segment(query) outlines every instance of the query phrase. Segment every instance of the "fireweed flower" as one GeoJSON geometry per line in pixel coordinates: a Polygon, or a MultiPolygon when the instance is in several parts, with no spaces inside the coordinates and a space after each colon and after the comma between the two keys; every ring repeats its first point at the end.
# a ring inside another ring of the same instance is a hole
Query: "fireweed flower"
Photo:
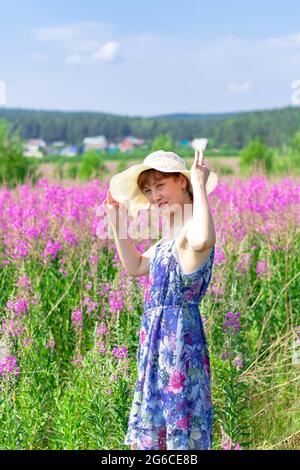
{"type": "Polygon", "coordinates": [[[19,278],[17,283],[18,287],[23,287],[27,289],[30,289],[31,287],[31,282],[28,276],[26,275],[24,276],[19,278]]]}
{"type": "Polygon", "coordinates": [[[45,345],[46,348],[49,349],[53,350],[55,347],[55,343],[54,339],[50,339],[45,345]]]}
{"type": "Polygon", "coordinates": [[[72,312],[71,319],[74,327],[77,328],[82,328],[83,320],[83,315],[82,311],[78,308],[75,308],[72,312]]]}
{"type": "Polygon", "coordinates": [[[62,257],[59,261],[60,266],[58,270],[61,273],[66,277],[68,276],[68,271],[65,270],[65,259],[62,257]]]}
{"type": "Polygon", "coordinates": [[[117,358],[122,359],[128,357],[128,351],[126,347],[121,347],[119,348],[115,348],[112,350],[112,354],[117,358]]]}
{"type": "Polygon", "coordinates": [[[240,260],[237,264],[236,267],[239,271],[240,270],[245,273],[248,271],[252,263],[252,254],[250,253],[244,253],[240,256],[240,260]]]}
{"type": "Polygon", "coordinates": [[[33,343],[33,339],[31,338],[24,338],[23,341],[23,345],[24,347],[28,347],[32,345],[33,343]]]}
{"type": "Polygon", "coordinates": [[[119,266],[119,262],[120,260],[118,252],[117,251],[114,253],[113,262],[113,267],[117,267],[119,266]]]}
{"type": "Polygon", "coordinates": [[[64,228],[63,231],[63,237],[66,242],[71,246],[76,246],[78,245],[78,241],[76,237],[68,228],[64,228]]]}
{"type": "Polygon", "coordinates": [[[106,347],[104,342],[98,342],[96,343],[99,354],[100,353],[101,353],[105,354],[106,352],[106,347]]]}
{"type": "Polygon", "coordinates": [[[228,351],[224,351],[221,356],[221,357],[223,361],[227,360],[230,356],[230,353],[228,351]]]}
{"type": "Polygon", "coordinates": [[[218,297],[220,298],[224,295],[225,291],[225,290],[222,286],[222,280],[220,275],[216,273],[213,280],[212,281],[208,288],[208,293],[213,293],[213,294],[217,299],[218,297]]]}
{"type": "Polygon", "coordinates": [[[98,325],[96,329],[96,334],[97,338],[99,336],[105,335],[107,331],[107,327],[103,324],[99,325],[98,325]]]}
{"type": "Polygon", "coordinates": [[[27,314],[29,310],[28,311],[28,306],[26,301],[23,297],[23,299],[18,299],[14,301],[11,300],[7,301],[6,305],[6,309],[10,311],[15,315],[13,316],[19,316],[22,314],[27,314]]]}
{"type": "Polygon", "coordinates": [[[144,289],[147,288],[149,281],[149,280],[148,276],[142,276],[138,278],[138,281],[144,289]]]}
{"type": "Polygon", "coordinates": [[[98,302],[94,301],[88,296],[86,296],[83,301],[82,304],[84,307],[87,307],[87,313],[89,314],[95,310],[99,304],[98,302]]]}
{"type": "Polygon", "coordinates": [[[110,292],[111,286],[109,282],[108,282],[104,284],[100,287],[96,289],[96,293],[99,295],[104,296],[109,290],[110,292]]]}
{"type": "Polygon", "coordinates": [[[1,327],[2,331],[6,334],[10,334],[15,337],[19,337],[20,336],[25,332],[25,328],[20,322],[19,318],[15,319],[10,319],[3,323],[1,327]]]}
{"type": "Polygon", "coordinates": [[[94,311],[95,311],[98,305],[98,302],[94,301],[92,301],[89,305],[87,309],[87,313],[89,314],[94,311]]]}
{"type": "Polygon", "coordinates": [[[116,313],[121,311],[124,306],[124,294],[121,292],[111,291],[109,294],[109,302],[111,313],[116,313]]]}
{"type": "Polygon", "coordinates": [[[68,275],[68,271],[65,271],[61,266],[58,271],[64,275],[66,278],[68,275]]]}
{"type": "Polygon", "coordinates": [[[268,270],[268,261],[263,261],[259,260],[256,267],[256,272],[258,276],[263,277],[264,274],[267,274],[268,270]]]}
{"type": "Polygon", "coordinates": [[[46,256],[51,255],[54,260],[57,257],[58,253],[62,248],[62,247],[59,243],[55,243],[51,240],[48,240],[47,244],[45,248],[42,253],[43,258],[44,257],[48,257],[46,256]]]}
{"type": "Polygon", "coordinates": [[[10,376],[13,375],[18,376],[20,373],[20,369],[17,365],[17,358],[13,356],[5,356],[1,358],[0,365],[0,374],[5,381],[10,381],[10,376]]]}
{"type": "Polygon", "coordinates": [[[78,354],[74,356],[71,362],[73,363],[71,364],[77,365],[75,364],[80,364],[83,360],[83,356],[80,354],[78,354]]]}
{"type": "Polygon", "coordinates": [[[233,364],[238,368],[236,369],[240,369],[240,371],[243,367],[243,360],[240,354],[239,354],[233,359],[233,364]]]}
{"type": "Polygon", "coordinates": [[[25,235],[26,239],[33,239],[33,240],[37,239],[40,233],[40,232],[37,228],[33,226],[34,227],[29,227],[25,229],[25,235]]]}
{"type": "Polygon", "coordinates": [[[240,311],[235,314],[231,312],[228,312],[226,315],[226,320],[223,324],[223,329],[225,333],[231,333],[231,332],[235,333],[239,331],[241,326],[240,323],[239,319],[240,315],[240,311]]]}
{"type": "Polygon", "coordinates": [[[91,255],[89,259],[91,265],[95,265],[98,264],[99,260],[99,256],[95,255],[91,255]]]}
{"type": "Polygon", "coordinates": [[[222,436],[221,445],[222,450],[241,450],[240,444],[238,443],[234,443],[224,430],[223,426],[221,424],[221,432],[222,436]]]}
{"type": "Polygon", "coordinates": [[[83,300],[82,304],[84,307],[89,305],[92,300],[89,296],[86,296],[83,300]]]}
{"type": "Polygon", "coordinates": [[[28,242],[23,240],[18,240],[16,244],[13,256],[14,259],[26,258],[28,256],[29,252],[28,242]]]}

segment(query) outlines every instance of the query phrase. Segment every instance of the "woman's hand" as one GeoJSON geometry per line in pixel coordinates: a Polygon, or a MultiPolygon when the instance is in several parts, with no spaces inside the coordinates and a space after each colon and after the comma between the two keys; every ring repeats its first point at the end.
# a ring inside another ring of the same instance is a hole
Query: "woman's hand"
{"type": "Polygon", "coordinates": [[[193,164],[191,168],[191,183],[193,187],[202,186],[206,187],[206,183],[208,179],[210,173],[210,169],[204,165],[204,153],[203,149],[199,150],[201,151],[195,150],[195,156],[193,164]]]}
{"type": "Polygon", "coordinates": [[[102,204],[105,208],[109,223],[111,224],[113,228],[119,230],[121,220],[123,222],[127,221],[126,220],[128,215],[128,211],[126,206],[124,204],[120,203],[114,199],[110,191],[111,190],[108,190],[106,198],[103,202],[102,204]]]}

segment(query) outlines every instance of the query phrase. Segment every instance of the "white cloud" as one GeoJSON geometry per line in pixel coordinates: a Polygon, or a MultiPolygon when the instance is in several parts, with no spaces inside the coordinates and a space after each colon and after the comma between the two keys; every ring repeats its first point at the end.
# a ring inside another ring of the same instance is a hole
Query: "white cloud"
{"type": "MultiPolygon", "coordinates": [[[[277,37],[264,36],[259,38],[222,35],[212,38],[205,38],[158,34],[152,36],[146,32],[117,35],[109,28],[101,28],[102,23],[81,23],[76,25],[70,25],[64,30],[60,28],[39,30],[39,41],[44,41],[46,51],[53,58],[64,60],[69,64],[76,63],[93,64],[110,63],[118,59],[118,75],[112,74],[109,66],[102,67],[101,74],[87,74],[85,68],[78,66],[77,81],[84,84],[89,76],[89,86],[84,96],[76,98],[76,107],[96,109],[100,102],[102,110],[118,113],[146,115],[173,112],[212,112],[242,110],[289,104],[292,81],[299,78],[300,56],[299,51],[300,33],[277,37]],[[126,88],[126,95],[119,86],[120,79],[126,88]],[[99,75],[101,79],[101,87],[99,87],[99,75]],[[120,56],[127,58],[119,61],[120,56]]],[[[68,98],[69,88],[64,84],[63,98],[70,108],[75,107],[74,96],[68,98]]],[[[40,43],[38,51],[43,53],[40,43]]]]}
{"type": "Polygon", "coordinates": [[[232,82],[228,84],[226,91],[227,94],[236,94],[234,95],[242,94],[247,92],[251,89],[252,85],[252,83],[248,81],[240,83],[238,83],[232,82]]]}
{"type": "Polygon", "coordinates": [[[36,29],[35,34],[35,38],[40,41],[56,43],[66,50],[74,52],[86,51],[90,52],[96,50],[100,43],[106,40],[108,40],[112,33],[112,28],[110,24],[99,22],[82,22],[61,26],[56,26],[36,29]]]}
{"type": "Polygon", "coordinates": [[[93,54],[92,58],[96,60],[112,61],[116,59],[119,53],[120,47],[120,46],[117,42],[113,41],[108,41],[110,42],[105,43],[100,49],[93,54]]]}
{"type": "Polygon", "coordinates": [[[56,45],[63,51],[70,53],[65,58],[66,64],[78,64],[84,62],[93,62],[100,61],[113,62],[119,56],[120,44],[112,39],[112,26],[108,24],[100,22],[83,22],[60,26],[56,26],[37,29],[34,36],[37,40],[56,45]]]}

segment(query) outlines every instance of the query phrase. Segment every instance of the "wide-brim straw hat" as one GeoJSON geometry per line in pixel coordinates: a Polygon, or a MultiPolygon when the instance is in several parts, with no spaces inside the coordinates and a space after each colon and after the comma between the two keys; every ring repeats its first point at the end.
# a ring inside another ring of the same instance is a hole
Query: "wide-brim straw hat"
{"type": "MultiPolygon", "coordinates": [[[[155,169],[164,172],[179,172],[186,176],[191,183],[191,172],[186,169],[185,161],[174,152],[161,150],[158,150],[147,155],[143,162],[144,163],[133,165],[127,169],[113,176],[110,181],[110,191],[114,199],[120,203],[126,203],[129,214],[135,217],[141,209],[150,209],[150,203],[147,197],[138,187],[137,182],[139,175],[144,171],[150,169],[155,169]]],[[[206,190],[207,194],[211,193],[216,187],[218,179],[216,173],[211,170],[206,185],[206,190]]]]}

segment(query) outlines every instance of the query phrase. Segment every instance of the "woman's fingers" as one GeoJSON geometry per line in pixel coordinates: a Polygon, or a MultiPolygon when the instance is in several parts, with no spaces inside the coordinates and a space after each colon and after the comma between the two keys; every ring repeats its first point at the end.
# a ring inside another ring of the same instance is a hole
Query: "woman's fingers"
{"type": "Polygon", "coordinates": [[[195,150],[195,154],[194,163],[196,166],[198,164],[199,156],[199,151],[197,150],[195,150]]]}
{"type": "Polygon", "coordinates": [[[113,197],[111,194],[111,192],[112,191],[108,190],[107,195],[107,199],[110,204],[116,204],[114,203],[118,204],[118,203],[113,197]]]}
{"type": "Polygon", "coordinates": [[[199,160],[199,164],[202,165],[204,164],[204,152],[203,148],[201,148],[200,153],[199,160]]]}
{"type": "Polygon", "coordinates": [[[107,197],[108,202],[111,202],[112,198],[110,190],[108,188],[107,197]]]}

